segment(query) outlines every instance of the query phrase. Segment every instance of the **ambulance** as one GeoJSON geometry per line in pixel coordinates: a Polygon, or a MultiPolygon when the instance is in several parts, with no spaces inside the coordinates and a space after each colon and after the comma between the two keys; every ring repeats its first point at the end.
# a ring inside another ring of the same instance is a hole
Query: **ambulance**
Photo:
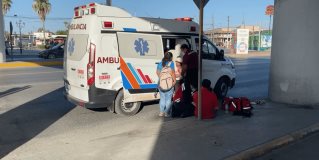
{"type": "MultiPolygon", "coordinates": [[[[159,99],[159,94],[157,94],[157,84],[158,78],[156,74],[156,70],[157,66],[163,57],[163,48],[168,48],[173,53],[174,57],[182,54],[180,48],[181,44],[188,44],[193,51],[198,51],[198,24],[192,21],[192,18],[184,18],[170,19],[138,17],[133,16],[126,11],[120,8],[91,3],[91,4],[81,6],[74,8],[74,16],[71,22],[64,56],[64,69],[65,97],[74,104],[88,108],[101,108],[105,107],[112,112],[124,115],[134,115],[140,110],[142,102],[153,101],[159,99]]],[[[236,75],[234,65],[230,59],[224,56],[224,51],[217,48],[208,38],[204,37],[202,58],[203,60],[203,78],[211,80],[212,84],[216,93],[220,96],[226,96],[228,89],[234,86],[236,75]]]]}

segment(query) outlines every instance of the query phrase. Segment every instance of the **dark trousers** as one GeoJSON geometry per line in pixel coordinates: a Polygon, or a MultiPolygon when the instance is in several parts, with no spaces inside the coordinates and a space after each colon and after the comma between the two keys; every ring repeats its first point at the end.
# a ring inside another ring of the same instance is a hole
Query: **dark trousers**
{"type": "Polygon", "coordinates": [[[183,93],[184,104],[185,103],[191,103],[192,101],[192,97],[191,92],[192,94],[192,89],[193,89],[197,90],[198,86],[197,83],[198,85],[198,70],[196,69],[188,69],[186,73],[186,76],[184,80],[184,85],[185,89],[183,93]]]}

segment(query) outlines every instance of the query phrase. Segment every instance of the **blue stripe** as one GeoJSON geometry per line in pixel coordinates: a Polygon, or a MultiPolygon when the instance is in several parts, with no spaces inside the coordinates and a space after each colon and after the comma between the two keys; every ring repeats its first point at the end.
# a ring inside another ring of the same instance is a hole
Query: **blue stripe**
{"type": "Polygon", "coordinates": [[[122,70],[121,72],[122,80],[124,89],[132,89],[132,86],[131,85],[124,74],[123,74],[122,70]]]}
{"type": "Polygon", "coordinates": [[[126,32],[136,32],[138,31],[134,28],[124,28],[122,29],[126,32]]]}
{"type": "Polygon", "coordinates": [[[137,80],[139,84],[143,84],[143,83],[140,79],[138,75],[133,67],[130,63],[127,63],[127,64],[134,76],[137,80]]]}
{"type": "Polygon", "coordinates": [[[140,85],[141,89],[145,89],[158,88],[158,85],[156,84],[142,84],[140,85]]]}

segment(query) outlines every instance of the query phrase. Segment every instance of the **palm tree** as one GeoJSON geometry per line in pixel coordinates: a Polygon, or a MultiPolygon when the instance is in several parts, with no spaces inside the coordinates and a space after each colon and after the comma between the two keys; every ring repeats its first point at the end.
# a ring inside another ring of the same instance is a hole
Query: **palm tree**
{"type": "Polygon", "coordinates": [[[2,0],[2,10],[4,16],[9,10],[10,10],[12,2],[11,0],[2,0]]]}
{"type": "Polygon", "coordinates": [[[43,24],[43,28],[44,32],[43,31],[44,37],[44,45],[46,45],[45,30],[45,25],[46,15],[50,12],[51,8],[51,2],[50,4],[49,0],[34,0],[32,7],[35,12],[37,12],[37,13],[41,20],[43,24]]]}

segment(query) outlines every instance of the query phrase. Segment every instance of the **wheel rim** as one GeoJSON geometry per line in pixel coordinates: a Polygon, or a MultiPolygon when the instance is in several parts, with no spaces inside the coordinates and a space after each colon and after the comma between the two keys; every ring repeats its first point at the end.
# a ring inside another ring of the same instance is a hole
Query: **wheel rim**
{"type": "Polygon", "coordinates": [[[121,107],[123,111],[128,113],[134,111],[135,110],[137,106],[136,103],[130,102],[132,103],[124,103],[124,99],[122,99],[121,103],[121,107]]]}
{"type": "Polygon", "coordinates": [[[226,96],[228,90],[228,86],[224,81],[221,85],[220,90],[221,90],[221,94],[222,96],[226,96]]]}
{"type": "Polygon", "coordinates": [[[49,59],[51,59],[55,58],[55,56],[51,54],[50,56],[49,54],[49,59]]]}

